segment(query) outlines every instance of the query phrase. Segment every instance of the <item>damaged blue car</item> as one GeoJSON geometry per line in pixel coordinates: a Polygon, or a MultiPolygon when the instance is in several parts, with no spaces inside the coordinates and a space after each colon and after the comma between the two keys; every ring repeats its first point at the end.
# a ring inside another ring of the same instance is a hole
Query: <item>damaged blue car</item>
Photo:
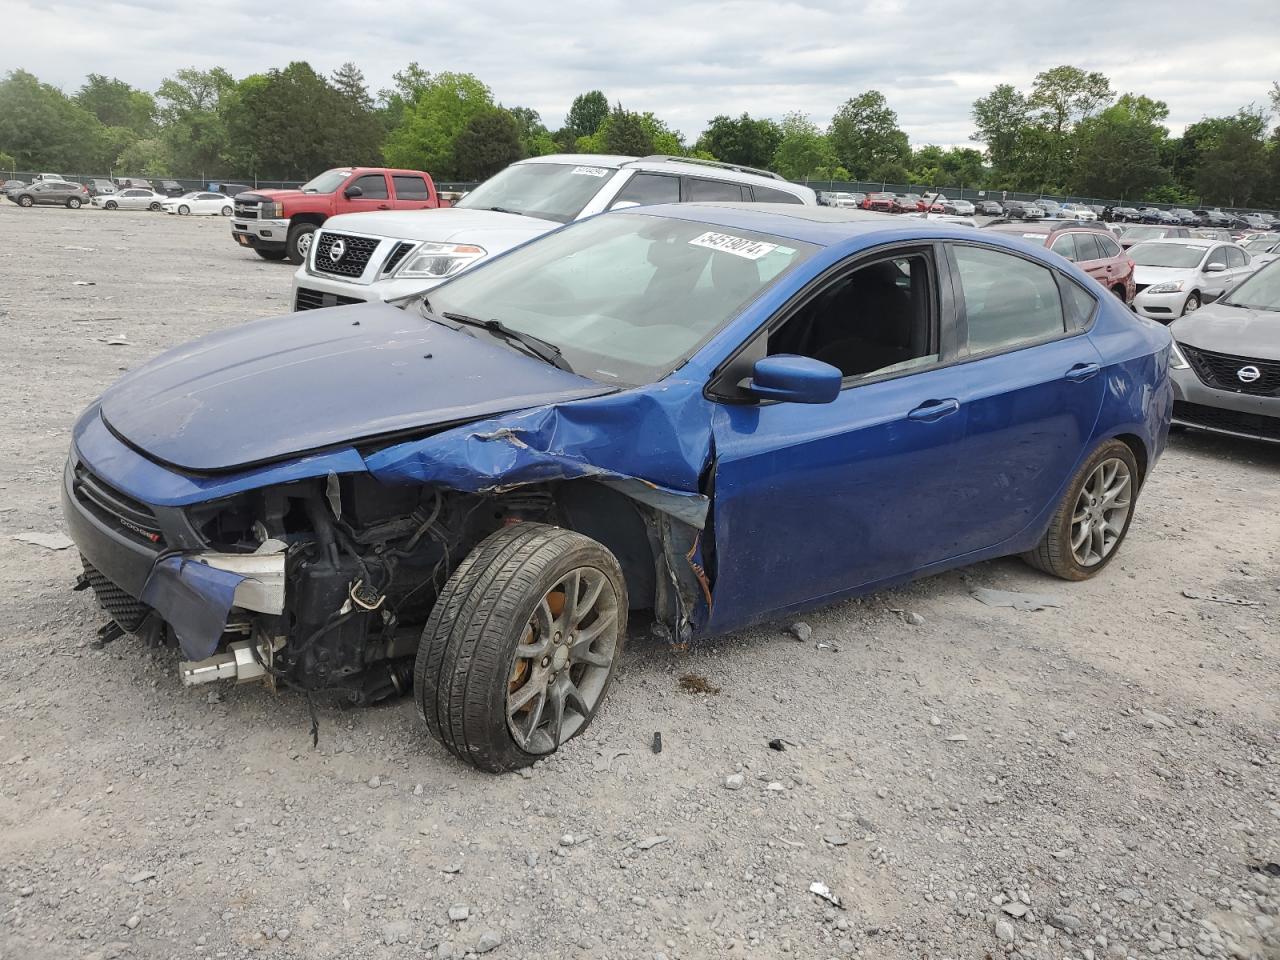
{"type": "Polygon", "coordinates": [[[127,632],[181,648],[183,681],[253,680],[365,702],[412,690],[429,729],[459,758],[491,772],[526,766],[585,729],[605,699],[633,612],[644,611],[681,643],[983,559],[1016,553],[1047,573],[1078,581],[1102,571],[1124,541],[1142,486],[1165,446],[1172,405],[1168,330],[1134,315],[1072,263],[1006,236],[843,209],[781,205],[691,204],[628,209],[568,225],[404,304],[339,307],[246,324],[169,351],[111,386],[76,422],[62,490],[66,521],[85,563],[83,578],[112,619],[103,639],[127,632]]]}

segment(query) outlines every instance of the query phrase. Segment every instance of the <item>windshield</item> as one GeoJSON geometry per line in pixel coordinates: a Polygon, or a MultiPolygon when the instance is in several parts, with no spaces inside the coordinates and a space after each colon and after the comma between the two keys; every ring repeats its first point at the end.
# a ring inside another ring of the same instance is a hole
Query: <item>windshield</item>
{"type": "Polygon", "coordinates": [[[1262,252],[1271,252],[1276,245],[1280,243],[1280,235],[1270,234],[1268,235],[1257,235],[1243,239],[1240,244],[1251,252],[1255,253],[1262,252]]]}
{"type": "Polygon", "coordinates": [[[1280,312],[1280,261],[1275,261],[1252,274],[1219,302],[1231,305],[1272,312],[1280,312]]]}
{"type": "Polygon", "coordinates": [[[350,175],[352,171],[347,168],[326,171],[309,181],[301,187],[303,193],[316,193],[325,194],[334,192],[350,175]]]}
{"type": "Polygon", "coordinates": [[[1163,238],[1168,232],[1166,228],[1146,226],[1147,227],[1132,227],[1125,230],[1122,235],[1122,239],[1128,239],[1138,241],[1150,239],[1163,238]]]}
{"type": "Polygon", "coordinates": [[[615,172],[612,168],[587,164],[525,163],[510,166],[482,183],[456,204],[459,208],[478,209],[495,209],[565,223],[575,219],[615,172]]]}
{"type": "Polygon", "coordinates": [[[762,290],[814,253],[814,245],[749,231],[661,217],[616,213],[589,219],[557,231],[432,290],[423,304],[434,318],[450,313],[483,320],[499,320],[508,328],[555,344],[576,373],[604,382],[631,385],[654,382],[672,371],[762,290]]]}
{"type": "Polygon", "coordinates": [[[1208,248],[1175,243],[1145,243],[1135,245],[1128,250],[1128,255],[1139,266],[1178,268],[1189,269],[1197,267],[1206,254],[1208,248]]]}

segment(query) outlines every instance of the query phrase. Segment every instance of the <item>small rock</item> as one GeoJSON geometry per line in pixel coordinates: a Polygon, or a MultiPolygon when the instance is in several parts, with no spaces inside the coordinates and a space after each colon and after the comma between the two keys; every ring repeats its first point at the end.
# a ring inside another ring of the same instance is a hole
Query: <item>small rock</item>
{"type": "Polygon", "coordinates": [[[456,862],[445,865],[442,869],[443,873],[452,875],[461,873],[463,868],[461,863],[456,862]]]}
{"type": "Polygon", "coordinates": [[[669,838],[664,835],[656,835],[644,839],[634,844],[640,851],[646,851],[658,845],[668,842],[669,838]]]}
{"type": "Polygon", "coordinates": [[[19,897],[28,897],[33,895],[35,891],[33,886],[25,886],[19,889],[19,897]]]}
{"type": "Polygon", "coordinates": [[[812,637],[812,628],[805,622],[801,621],[797,621],[788,628],[788,632],[800,642],[808,642],[812,637]]]}
{"type": "Polygon", "coordinates": [[[1059,741],[1065,744],[1070,744],[1075,743],[1077,739],[1077,735],[1075,731],[1070,729],[1068,730],[1060,731],[1058,734],[1059,741]]]}
{"type": "Polygon", "coordinates": [[[745,779],[743,774],[737,773],[726,776],[724,782],[724,787],[729,790],[740,790],[744,785],[745,779]]]}
{"type": "Polygon", "coordinates": [[[765,790],[771,792],[781,792],[785,790],[783,784],[777,781],[772,781],[766,785],[765,790]]]}
{"type": "Polygon", "coordinates": [[[124,923],[127,928],[131,930],[136,928],[140,923],[140,917],[136,914],[129,917],[124,923]]]}
{"type": "Polygon", "coordinates": [[[502,944],[503,940],[501,935],[497,930],[488,929],[482,933],[475,946],[476,953],[481,954],[487,953],[495,949],[502,944]]]}
{"type": "Polygon", "coordinates": [[[537,852],[531,851],[526,854],[525,862],[527,866],[531,867],[531,868],[536,866],[538,861],[538,857],[537,852]]]}
{"type": "Polygon", "coordinates": [[[380,787],[382,782],[380,776],[374,775],[367,781],[367,785],[371,788],[376,789],[380,787]]]}
{"type": "Polygon", "coordinates": [[[277,929],[275,933],[276,939],[283,942],[288,940],[291,934],[291,930],[288,927],[277,929]]]}
{"type": "Polygon", "coordinates": [[[915,612],[907,612],[904,617],[906,623],[913,626],[920,626],[926,624],[926,619],[921,615],[915,612]]]}
{"type": "Polygon", "coordinates": [[[1001,907],[1002,911],[1012,917],[1019,919],[1025,916],[1029,910],[1029,907],[1019,901],[1005,903],[1001,907]]]}
{"type": "Polygon", "coordinates": [[[465,921],[469,918],[470,914],[469,907],[465,905],[454,905],[449,908],[448,913],[448,917],[450,921],[458,922],[465,921]]]}
{"type": "Polygon", "coordinates": [[[559,843],[562,847],[570,847],[575,843],[575,839],[572,834],[566,834],[561,836],[559,843]]]}
{"type": "Polygon", "coordinates": [[[1017,935],[1011,922],[1007,920],[1001,919],[996,921],[994,928],[995,935],[998,940],[1005,943],[1013,943],[1017,935]]]}
{"type": "Polygon", "coordinates": [[[423,784],[419,783],[414,786],[413,792],[413,796],[422,796],[424,792],[423,784]]]}
{"type": "Polygon", "coordinates": [[[157,877],[156,872],[147,870],[149,871],[142,871],[127,878],[127,882],[132,885],[157,877]]]}
{"type": "Polygon", "coordinates": [[[941,720],[937,715],[932,715],[929,722],[931,726],[936,727],[943,725],[941,720]]]}
{"type": "Polygon", "coordinates": [[[833,847],[840,847],[845,846],[849,843],[846,837],[839,835],[827,835],[823,837],[824,842],[833,847]]]}
{"type": "Polygon", "coordinates": [[[1084,921],[1078,916],[1067,913],[1052,913],[1048,918],[1048,923],[1055,927],[1073,935],[1079,932],[1084,926],[1084,921]]]}
{"type": "Polygon", "coordinates": [[[951,734],[944,739],[948,742],[967,742],[968,738],[965,734],[951,734]]]}
{"type": "Polygon", "coordinates": [[[222,692],[214,689],[207,694],[207,703],[214,704],[222,703],[224,698],[222,692]]]}

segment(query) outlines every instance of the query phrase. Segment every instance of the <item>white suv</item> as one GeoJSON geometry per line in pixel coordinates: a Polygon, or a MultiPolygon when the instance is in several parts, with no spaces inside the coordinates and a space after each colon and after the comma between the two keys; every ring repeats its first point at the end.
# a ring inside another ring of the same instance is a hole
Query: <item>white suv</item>
{"type": "Polygon", "coordinates": [[[817,205],[815,191],[764,171],[734,165],[664,156],[634,157],[573,154],[533,158],[515,163],[475,188],[452,207],[429,210],[354,213],[331,217],[316,234],[307,258],[293,276],[293,304],[296,311],[366,301],[392,301],[419,293],[466,269],[565,224],[610,209],[671,202],[743,201],[817,205]]]}

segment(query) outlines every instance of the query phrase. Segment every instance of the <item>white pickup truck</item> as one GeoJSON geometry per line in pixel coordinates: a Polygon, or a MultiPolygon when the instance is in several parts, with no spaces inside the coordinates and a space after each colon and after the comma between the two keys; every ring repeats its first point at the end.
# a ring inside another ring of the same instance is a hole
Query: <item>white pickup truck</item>
{"type": "Polygon", "coordinates": [[[775,174],[735,165],[664,156],[642,157],[573,154],[533,158],[513,164],[475,188],[451,208],[343,214],[326,220],[293,278],[293,309],[302,310],[369,301],[395,301],[427,290],[451,276],[569,222],[611,209],[671,202],[747,201],[816,205],[816,194],[809,188],[789,182],[775,174]]]}

